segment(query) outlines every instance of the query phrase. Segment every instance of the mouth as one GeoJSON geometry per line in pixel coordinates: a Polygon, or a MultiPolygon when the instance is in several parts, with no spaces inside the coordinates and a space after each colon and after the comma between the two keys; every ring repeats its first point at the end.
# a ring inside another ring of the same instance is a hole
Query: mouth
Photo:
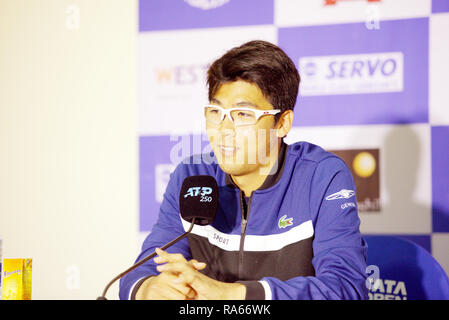
{"type": "Polygon", "coordinates": [[[226,156],[230,156],[235,154],[239,148],[231,146],[229,146],[219,145],[218,148],[221,153],[226,156]]]}

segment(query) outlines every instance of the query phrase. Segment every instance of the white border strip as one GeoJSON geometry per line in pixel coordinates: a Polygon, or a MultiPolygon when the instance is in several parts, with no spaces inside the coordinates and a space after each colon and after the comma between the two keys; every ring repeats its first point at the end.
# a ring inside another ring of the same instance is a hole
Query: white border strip
{"type": "MultiPolygon", "coordinates": [[[[240,241],[240,235],[235,235],[223,233],[219,231],[210,225],[205,226],[195,225],[194,226],[191,233],[207,238],[210,243],[223,249],[229,251],[239,251],[240,241]]],[[[181,218],[184,230],[187,231],[190,227],[190,223],[186,221],[181,218]]]]}
{"type": "MultiPolygon", "coordinates": [[[[279,250],[288,245],[295,243],[313,236],[314,232],[312,221],[308,220],[297,226],[285,232],[279,234],[263,235],[245,235],[244,251],[274,251],[279,250]]],[[[192,233],[203,237],[207,238],[210,243],[226,251],[238,251],[240,246],[240,234],[227,234],[219,231],[210,225],[204,226],[195,225],[192,230],[192,233]]],[[[184,230],[187,231],[190,227],[190,223],[181,218],[184,230]]]]}
{"type": "Polygon", "coordinates": [[[264,280],[258,282],[263,286],[265,293],[265,300],[272,300],[272,292],[269,283],[266,281],[262,281],[264,280]]]}

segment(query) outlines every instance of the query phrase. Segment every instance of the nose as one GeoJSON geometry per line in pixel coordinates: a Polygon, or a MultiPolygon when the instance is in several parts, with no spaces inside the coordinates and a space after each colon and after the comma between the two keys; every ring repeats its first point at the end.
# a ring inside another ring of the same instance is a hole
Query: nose
{"type": "Polygon", "coordinates": [[[225,117],[218,127],[218,132],[219,137],[218,141],[220,141],[220,144],[230,145],[234,145],[235,133],[235,129],[234,125],[231,120],[227,117],[229,116],[225,116],[225,117]]]}
{"type": "Polygon", "coordinates": [[[219,130],[223,131],[223,130],[227,131],[230,130],[234,131],[235,127],[232,121],[229,117],[231,116],[227,115],[226,115],[222,122],[221,122],[219,126],[219,130]]]}

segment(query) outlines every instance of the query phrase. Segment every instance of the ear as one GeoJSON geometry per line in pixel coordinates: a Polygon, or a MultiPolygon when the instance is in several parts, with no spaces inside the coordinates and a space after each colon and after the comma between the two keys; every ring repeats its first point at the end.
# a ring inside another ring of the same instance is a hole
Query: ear
{"type": "Polygon", "coordinates": [[[292,126],[293,120],[293,111],[291,110],[287,110],[282,114],[275,127],[276,127],[277,131],[277,137],[279,138],[283,138],[287,135],[290,130],[292,126]]]}

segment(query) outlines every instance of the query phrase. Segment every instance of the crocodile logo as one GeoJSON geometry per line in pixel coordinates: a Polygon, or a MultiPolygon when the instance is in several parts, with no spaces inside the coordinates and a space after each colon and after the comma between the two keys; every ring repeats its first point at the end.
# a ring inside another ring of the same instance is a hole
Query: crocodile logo
{"type": "Polygon", "coordinates": [[[289,226],[293,225],[293,218],[287,218],[287,215],[283,215],[279,220],[278,225],[279,228],[285,228],[289,226]]]}

